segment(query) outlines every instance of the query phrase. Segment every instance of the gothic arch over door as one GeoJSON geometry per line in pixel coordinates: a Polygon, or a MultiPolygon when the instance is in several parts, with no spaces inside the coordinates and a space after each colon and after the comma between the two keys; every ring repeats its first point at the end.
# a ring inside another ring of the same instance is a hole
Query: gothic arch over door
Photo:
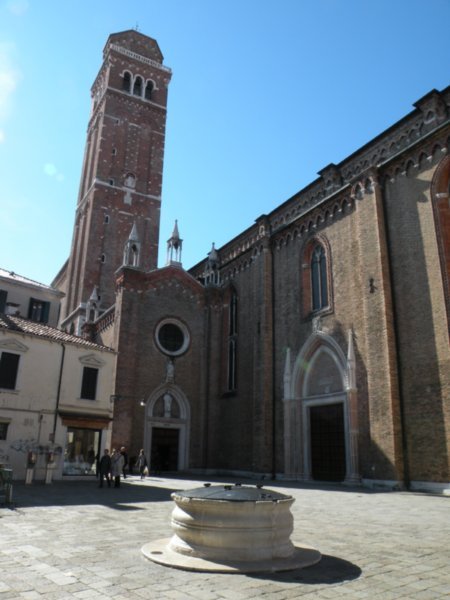
{"type": "Polygon", "coordinates": [[[349,345],[347,358],[333,338],[322,332],[318,331],[311,335],[298,354],[291,371],[289,351],[286,360],[284,404],[285,411],[285,473],[287,477],[306,480],[310,479],[352,482],[359,481],[357,453],[357,428],[356,391],[354,383],[354,368],[353,337],[349,331],[349,345]]]}
{"type": "Polygon", "coordinates": [[[158,388],[151,394],[146,403],[145,415],[144,448],[150,463],[150,468],[159,471],[182,471],[187,469],[189,465],[190,407],[188,400],[180,388],[172,383],[166,383],[158,388]]]}

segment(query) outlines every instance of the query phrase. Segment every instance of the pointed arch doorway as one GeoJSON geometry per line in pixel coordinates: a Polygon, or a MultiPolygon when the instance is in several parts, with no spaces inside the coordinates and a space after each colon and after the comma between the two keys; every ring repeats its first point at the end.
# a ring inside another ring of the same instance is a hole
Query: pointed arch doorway
{"type": "Polygon", "coordinates": [[[320,405],[313,405],[309,407],[310,456],[311,468],[311,476],[313,480],[322,481],[333,481],[342,482],[345,478],[346,471],[344,409],[344,403],[338,401],[330,404],[320,405]]]}
{"type": "Polygon", "coordinates": [[[169,427],[162,427],[152,426],[151,441],[150,462],[151,470],[155,472],[175,472],[179,470],[179,444],[180,432],[179,428],[169,427]]]}
{"type": "Polygon", "coordinates": [[[351,372],[354,367],[354,362],[351,358],[353,348],[349,346],[349,357],[346,358],[340,347],[330,336],[319,331],[312,334],[297,356],[291,373],[289,356],[286,361],[284,406],[285,410],[285,472],[287,477],[295,479],[355,483],[360,480],[357,470],[357,430],[356,391],[353,383],[354,377],[351,372]]]}
{"type": "Polygon", "coordinates": [[[189,442],[190,420],[190,408],[188,400],[181,390],[175,384],[166,384],[156,389],[151,395],[146,403],[146,411],[144,441],[145,451],[149,461],[151,473],[185,471],[189,464],[189,442]]]}

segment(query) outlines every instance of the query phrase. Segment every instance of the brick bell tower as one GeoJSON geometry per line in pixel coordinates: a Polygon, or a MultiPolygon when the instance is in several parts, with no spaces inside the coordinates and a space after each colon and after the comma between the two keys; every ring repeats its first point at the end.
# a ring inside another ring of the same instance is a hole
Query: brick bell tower
{"type": "Polygon", "coordinates": [[[100,314],[115,302],[115,271],[122,265],[125,246],[132,230],[140,242],[139,267],[146,270],[157,268],[162,179],[168,85],[171,77],[171,70],[162,64],[163,57],[156,41],[134,30],[130,30],[110,35],[103,51],[103,63],[91,89],[92,110],[88,126],[86,145],[70,256],[67,264],[56,277],[55,284],[66,292],[60,324],[65,330],[79,334],[86,319],[86,306],[93,294],[97,297],[96,316],[100,314]]]}

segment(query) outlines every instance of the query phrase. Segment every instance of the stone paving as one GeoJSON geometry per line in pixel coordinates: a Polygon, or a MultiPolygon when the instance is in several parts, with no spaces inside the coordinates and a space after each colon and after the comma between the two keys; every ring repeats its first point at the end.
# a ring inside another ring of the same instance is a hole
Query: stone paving
{"type": "MultiPolygon", "coordinates": [[[[0,599],[91,600],[165,599],[178,600],[200,600],[260,598],[274,600],[299,598],[342,599],[381,599],[433,600],[450,597],[450,498],[416,493],[367,491],[359,488],[316,487],[268,481],[265,486],[294,496],[296,500],[292,508],[295,522],[293,541],[318,548],[324,556],[320,563],[307,569],[275,574],[244,575],[188,572],[160,566],[145,559],[141,553],[143,543],[170,536],[171,492],[201,486],[205,480],[151,477],[142,483],[137,477],[128,477],[119,489],[98,488],[97,482],[57,482],[46,486],[37,482],[31,485],[14,484],[14,509],[0,507],[0,599]]],[[[207,481],[225,481],[213,478],[207,481]]]]}

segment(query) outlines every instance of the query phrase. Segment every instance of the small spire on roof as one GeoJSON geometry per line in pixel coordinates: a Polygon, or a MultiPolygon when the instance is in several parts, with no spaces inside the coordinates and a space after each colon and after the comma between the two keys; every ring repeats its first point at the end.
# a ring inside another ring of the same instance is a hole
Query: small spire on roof
{"type": "Polygon", "coordinates": [[[140,240],[137,229],[136,222],[133,222],[133,224],[128,240],[130,241],[139,242],[140,240]]]}
{"type": "Polygon", "coordinates": [[[98,317],[100,313],[100,297],[98,293],[98,289],[95,285],[89,299],[86,305],[86,322],[94,322],[98,317]]]}
{"type": "Polygon", "coordinates": [[[172,265],[181,266],[181,259],[182,243],[183,241],[180,237],[178,227],[178,223],[176,219],[171,237],[167,240],[167,258],[166,265],[172,265]]]}
{"type": "Polygon", "coordinates": [[[99,298],[98,290],[97,286],[94,286],[93,290],[89,299],[89,301],[94,302],[98,302],[99,298]]]}
{"type": "Polygon", "coordinates": [[[207,256],[205,272],[204,273],[204,279],[205,285],[212,285],[216,286],[220,284],[220,258],[213,241],[211,249],[207,256]]]}
{"type": "Polygon", "coordinates": [[[178,223],[176,219],[175,222],[172,234],[168,241],[168,243],[172,242],[172,244],[177,244],[183,241],[180,238],[178,227],[178,223]]]}
{"type": "Polygon", "coordinates": [[[215,243],[213,241],[211,249],[207,256],[208,256],[208,260],[210,263],[213,262],[219,262],[219,256],[217,251],[215,247],[215,243]]]}
{"type": "Polygon", "coordinates": [[[141,244],[136,224],[134,221],[130,234],[124,248],[123,263],[126,266],[139,267],[140,263],[140,256],[141,244]]]}

